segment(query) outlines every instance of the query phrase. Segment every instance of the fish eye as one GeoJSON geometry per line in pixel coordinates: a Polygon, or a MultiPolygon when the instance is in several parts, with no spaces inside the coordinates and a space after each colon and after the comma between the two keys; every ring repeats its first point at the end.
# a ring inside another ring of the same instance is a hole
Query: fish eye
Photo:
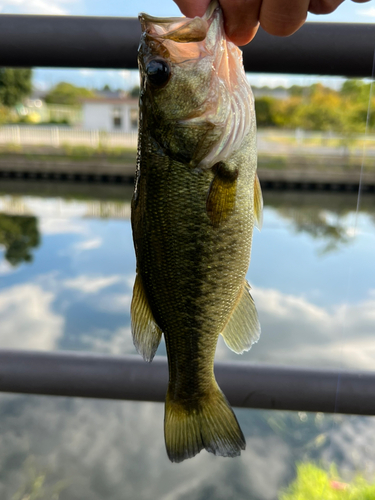
{"type": "Polygon", "coordinates": [[[147,63],[146,69],[147,77],[151,84],[157,87],[161,87],[165,85],[168,81],[171,73],[169,64],[163,59],[154,59],[147,63]]]}

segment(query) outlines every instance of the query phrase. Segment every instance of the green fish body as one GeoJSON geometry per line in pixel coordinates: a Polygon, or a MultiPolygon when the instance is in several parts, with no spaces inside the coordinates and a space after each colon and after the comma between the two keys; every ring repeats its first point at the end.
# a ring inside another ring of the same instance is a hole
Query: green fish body
{"type": "Polygon", "coordinates": [[[219,456],[237,456],[245,446],[245,440],[234,414],[215,380],[213,370],[214,356],[219,334],[223,335],[226,344],[238,354],[248,349],[259,337],[260,329],[256,311],[245,277],[249,265],[253,226],[261,221],[262,197],[256,174],[256,128],[252,94],[243,71],[240,50],[225,39],[221,11],[214,2],[203,18],[178,18],[160,19],[141,14],[143,33],[139,50],[139,62],[141,77],[139,142],[135,188],[132,203],[132,228],[137,261],[137,271],[131,308],[133,340],[137,349],[147,361],[151,361],[164,334],[168,356],[169,380],[165,412],[165,437],[167,452],[171,461],[180,462],[195,455],[203,448],[219,456]]]}

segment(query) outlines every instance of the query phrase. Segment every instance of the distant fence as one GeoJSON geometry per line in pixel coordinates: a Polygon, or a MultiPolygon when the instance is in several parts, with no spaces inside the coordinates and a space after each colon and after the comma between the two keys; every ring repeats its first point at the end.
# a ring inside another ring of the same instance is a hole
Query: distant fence
{"type": "Polygon", "coordinates": [[[109,148],[116,147],[124,147],[135,148],[137,144],[137,133],[112,132],[108,132],[96,130],[86,130],[58,127],[15,126],[0,127],[0,145],[7,145],[11,144],[23,146],[43,146],[60,147],[65,145],[86,146],[96,148],[101,146],[109,148]]]}
{"type": "MultiPolygon", "coordinates": [[[[375,135],[371,134],[346,137],[330,132],[314,132],[298,129],[294,130],[274,129],[259,129],[257,134],[258,144],[258,153],[268,155],[297,155],[304,154],[316,156],[349,156],[361,156],[363,152],[363,145],[366,145],[366,156],[375,157],[375,135]]],[[[65,145],[90,147],[95,148],[137,148],[137,132],[126,133],[119,131],[110,132],[95,130],[87,130],[58,126],[47,127],[41,126],[23,126],[13,125],[0,127],[0,147],[8,145],[31,146],[44,146],[58,148],[65,145]]]]}

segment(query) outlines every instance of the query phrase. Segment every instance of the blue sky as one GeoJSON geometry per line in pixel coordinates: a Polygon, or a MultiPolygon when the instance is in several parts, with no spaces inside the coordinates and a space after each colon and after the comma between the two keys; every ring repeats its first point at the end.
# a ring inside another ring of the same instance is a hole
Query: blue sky
{"type": "MultiPolygon", "coordinates": [[[[49,14],[53,15],[58,14],[105,16],[135,16],[142,11],[157,15],[164,16],[179,15],[179,10],[172,0],[161,0],[157,2],[150,0],[139,0],[134,2],[130,2],[125,0],[15,0],[0,0],[0,13],[29,14],[49,14]]],[[[357,4],[347,0],[333,13],[327,16],[310,16],[309,20],[314,20],[336,22],[375,22],[375,6],[373,1],[363,4],[357,4]]]]}
{"type": "MultiPolygon", "coordinates": [[[[150,0],[140,0],[133,2],[121,0],[0,0],[0,14],[35,14],[60,15],[112,16],[136,17],[140,11],[160,16],[173,16],[180,15],[179,9],[172,0],[161,0],[157,2],[150,0]]],[[[138,75],[136,71],[119,71],[91,70],[82,68],[82,70],[53,69],[35,69],[34,74],[34,82],[36,87],[45,89],[54,85],[60,81],[68,81],[78,85],[94,88],[99,88],[107,84],[114,88],[129,89],[138,83],[138,75]]],[[[333,22],[358,22],[375,23],[375,1],[359,4],[346,0],[334,13],[324,16],[309,15],[308,21],[333,22]]],[[[272,86],[298,84],[306,86],[317,79],[310,77],[295,77],[291,78],[284,75],[276,75],[272,77],[268,75],[252,75],[251,82],[256,85],[263,85],[267,84],[272,86]]],[[[332,78],[323,80],[323,82],[337,88],[341,83],[341,79],[332,78]]]]}

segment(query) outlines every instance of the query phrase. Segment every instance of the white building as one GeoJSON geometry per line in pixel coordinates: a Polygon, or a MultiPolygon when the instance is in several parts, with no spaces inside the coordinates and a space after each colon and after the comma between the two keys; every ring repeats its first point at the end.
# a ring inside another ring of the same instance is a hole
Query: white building
{"type": "Polygon", "coordinates": [[[120,131],[128,133],[137,131],[138,127],[138,99],[126,96],[127,97],[106,97],[88,98],[82,99],[82,125],[84,129],[89,130],[93,129],[110,132],[120,131]]]}

